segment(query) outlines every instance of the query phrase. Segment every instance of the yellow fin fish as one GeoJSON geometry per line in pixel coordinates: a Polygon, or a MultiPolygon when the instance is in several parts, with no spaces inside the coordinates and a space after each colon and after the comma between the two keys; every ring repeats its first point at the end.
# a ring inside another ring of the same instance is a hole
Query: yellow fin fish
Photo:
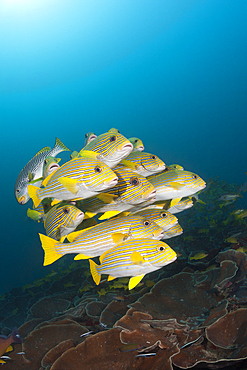
{"type": "Polygon", "coordinates": [[[189,257],[190,260],[196,259],[195,260],[203,259],[209,255],[204,252],[200,252],[198,253],[193,256],[189,257]]]}

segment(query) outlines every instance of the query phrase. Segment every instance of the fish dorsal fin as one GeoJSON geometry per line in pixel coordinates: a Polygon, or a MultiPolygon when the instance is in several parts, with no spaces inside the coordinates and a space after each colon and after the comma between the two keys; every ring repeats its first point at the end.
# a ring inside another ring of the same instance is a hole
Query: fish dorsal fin
{"type": "Polygon", "coordinates": [[[117,198],[117,197],[118,196],[107,193],[103,193],[96,195],[96,197],[105,203],[114,203],[117,198]]]}
{"type": "Polygon", "coordinates": [[[120,213],[122,212],[120,211],[108,211],[103,214],[103,215],[99,217],[99,220],[103,220],[111,218],[119,214],[120,213]]]}
{"type": "Polygon", "coordinates": [[[12,350],[14,349],[12,345],[9,345],[5,351],[6,352],[14,351],[12,350]]]}
{"type": "Polygon", "coordinates": [[[93,151],[85,150],[82,149],[78,154],[78,156],[85,158],[90,159],[98,160],[99,156],[99,153],[93,151]]]}
{"type": "Polygon", "coordinates": [[[124,166],[132,169],[135,170],[137,169],[137,166],[132,162],[126,159],[123,160],[119,163],[123,165],[124,165],[124,166]]]}
{"type": "Polygon", "coordinates": [[[129,235],[127,234],[119,233],[116,233],[112,234],[112,239],[113,241],[116,245],[119,244],[127,239],[129,235]]]}
{"type": "Polygon", "coordinates": [[[58,180],[65,188],[73,194],[75,194],[77,193],[79,189],[78,186],[79,182],[78,180],[67,177],[62,177],[58,178],[58,180]]]}
{"type": "Polygon", "coordinates": [[[141,254],[139,252],[135,251],[131,254],[130,259],[131,260],[133,264],[138,265],[142,265],[145,261],[145,260],[141,254]]]}
{"type": "Polygon", "coordinates": [[[45,147],[40,150],[40,151],[35,154],[35,157],[40,154],[46,152],[50,151],[52,149],[48,146],[45,147]]]}
{"type": "Polygon", "coordinates": [[[48,182],[53,175],[56,171],[54,171],[50,174],[43,180],[42,184],[45,188],[46,187],[48,182]]]}
{"type": "Polygon", "coordinates": [[[170,207],[172,207],[176,205],[182,198],[180,196],[179,198],[175,198],[171,200],[170,205],[170,207]]]}
{"type": "Polygon", "coordinates": [[[130,278],[128,285],[129,290],[133,289],[136,285],[139,285],[137,284],[141,281],[145,274],[141,275],[140,275],[130,278]]]}
{"type": "Polygon", "coordinates": [[[114,277],[110,275],[109,274],[107,281],[111,281],[115,279],[117,278],[115,277],[114,277]]]}
{"type": "Polygon", "coordinates": [[[85,259],[93,258],[95,257],[88,256],[84,254],[80,253],[81,254],[77,254],[74,258],[74,260],[78,260],[85,259]]]}

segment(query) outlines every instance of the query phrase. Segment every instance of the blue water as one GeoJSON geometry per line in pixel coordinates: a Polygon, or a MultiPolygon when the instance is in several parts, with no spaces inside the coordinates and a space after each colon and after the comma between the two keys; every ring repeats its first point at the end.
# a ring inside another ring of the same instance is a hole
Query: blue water
{"type": "MultiPolygon", "coordinates": [[[[223,180],[240,184],[246,181],[247,161],[246,141],[247,103],[247,4],[245,0],[203,0],[130,0],[72,0],[0,0],[0,109],[2,161],[1,168],[1,246],[0,293],[32,281],[49,272],[43,265],[43,254],[37,233],[43,231],[42,226],[28,219],[26,215],[27,208],[32,206],[31,201],[25,206],[20,206],[14,196],[14,185],[19,172],[38,150],[47,145],[53,146],[56,135],[72,150],[82,149],[85,133],[93,130],[97,135],[115,126],[125,137],[136,136],[143,140],[146,150],[157,155],[167,163],[178,163],[198,174],[207,181],[211,177],[219,176],[223,180]]],[[[58,155],[66,160],[69,154],[58,155]]]]}

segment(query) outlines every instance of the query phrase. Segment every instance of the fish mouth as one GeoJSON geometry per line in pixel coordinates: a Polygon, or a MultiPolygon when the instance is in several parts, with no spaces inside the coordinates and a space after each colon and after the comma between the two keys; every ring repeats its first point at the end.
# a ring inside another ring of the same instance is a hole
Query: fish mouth
{"type": "Polygon", "coordinates": [[[149,200],[155,198],[156,194],[156,190],[155,189],[150,192],[151,191],[149,191],[142,194],[142,199],[149,200]]]}
{"type": "Polygon", "coordinates": [[[153,239],[160,240],[164,237],[164,232],[162,229],[162,232],[157,233],[153,233],[152,236],[153,239]]]}
{"type": "Polygon", "coordinates": [[[128,154],[133,150],[133,146],[130,142],[126,142],[128,143],[123,144],[120,150],[126,152],[128,152],[128,154]]]}
{"type": "Polygon", "coordinates": [[[138,149],[138,151],[143,151],[144,150],[144,146],[139,146],[138,149]]]}
{"type": "Polygon", "coordinates": [[[84,214],[85,213],[81,212],[76,216],[76,219],[77,221],[85,219],[84,218],[84,214]]]}
{"type": "Polygon", "coordinates": [[[20,205],[21,203],[22,205],[26,203],[26,197],[25,196],[21,196],[21,197],[17,199],[20,205]]]}
{"type": "Polygon", "coordinates": [[[106,185],[109,186],[113,187],[114,186],[118,183],[118,177],[115,178],[108,182],[105,182],[106,185]]]}
{"type": "Polygon", "coordinates": [[[54,169],[56,169],[60,167],[58,164],[54,163],[49,166],[49,171],[54,171],[54,169]]]}

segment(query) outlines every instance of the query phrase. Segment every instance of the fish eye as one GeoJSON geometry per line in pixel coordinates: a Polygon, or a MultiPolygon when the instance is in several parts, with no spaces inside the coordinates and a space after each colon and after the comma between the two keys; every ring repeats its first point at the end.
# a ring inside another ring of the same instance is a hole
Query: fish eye
{"type": "Polygon", "coordinates": [[[150,221],[146,220],[143,222],[144,226],[150,226],[151,222],[150,224],[150,221]]]}
{"type": "Polygon", "coordinates": [[[153,155],[152,154],[151,159],[155,160],[157,158],[155,157],[157,156],[153,155]]]}
{"type": "Polygon", "coordinates": [[[197,179],[199,177],[197,175],[193,175],[192,177],[193,179],[197,179]]]}
{"type": "Polygon", "coordinates": [[[112,142],[116,141],[116,136],[115,135],[110,137],[110,141],[112,142]]]}
{"type": "Polygon", "coordinates": [[[47,160],[45,158],[44,163],[45,166],[47,164],[47,160]]]}
{"type": "Polygon", "coordinates": [[[64,208],[64,213],[67,214],[69,213],[69,208],[64,208]]]}
{"type": "Polygon", "coordinates": [[[86,135],[85,133],[85,138],[89,137],[88,136],[88,132],[86,135]]]}
{"type": "Polygon", "coordinates": [[[161,217],[165,217],[163,218],[167,217],[167,213],[161,213],[161,217]]]}
{"type": "Polygon", "coordinates": [[[94,169],[95,173],[101,173],[102,172],[102,168],[98,166],[97,165],[94,169]]]}
{"type": "Polygon", "coordinates": [[[135,186],[139,185],[140,182],[138,178],[135,177],[131,179],[130,182],[131,185],[135,186]]]}
{"type": "Polygon", "coordinates": [[[159,246],[158,249],[158,251],[164,251],[166,249],[162,246],[159,246]]]}
{"type": "Polygon", "coordinates": [[[20,193],[20,189],[16,189],[16,193],[20,194],[18,193],[20,193]]]}
{"type": "Polygon", "coordinates": [[[137,143],[139,141],[137,139],[133,142],[137,143]]]}

